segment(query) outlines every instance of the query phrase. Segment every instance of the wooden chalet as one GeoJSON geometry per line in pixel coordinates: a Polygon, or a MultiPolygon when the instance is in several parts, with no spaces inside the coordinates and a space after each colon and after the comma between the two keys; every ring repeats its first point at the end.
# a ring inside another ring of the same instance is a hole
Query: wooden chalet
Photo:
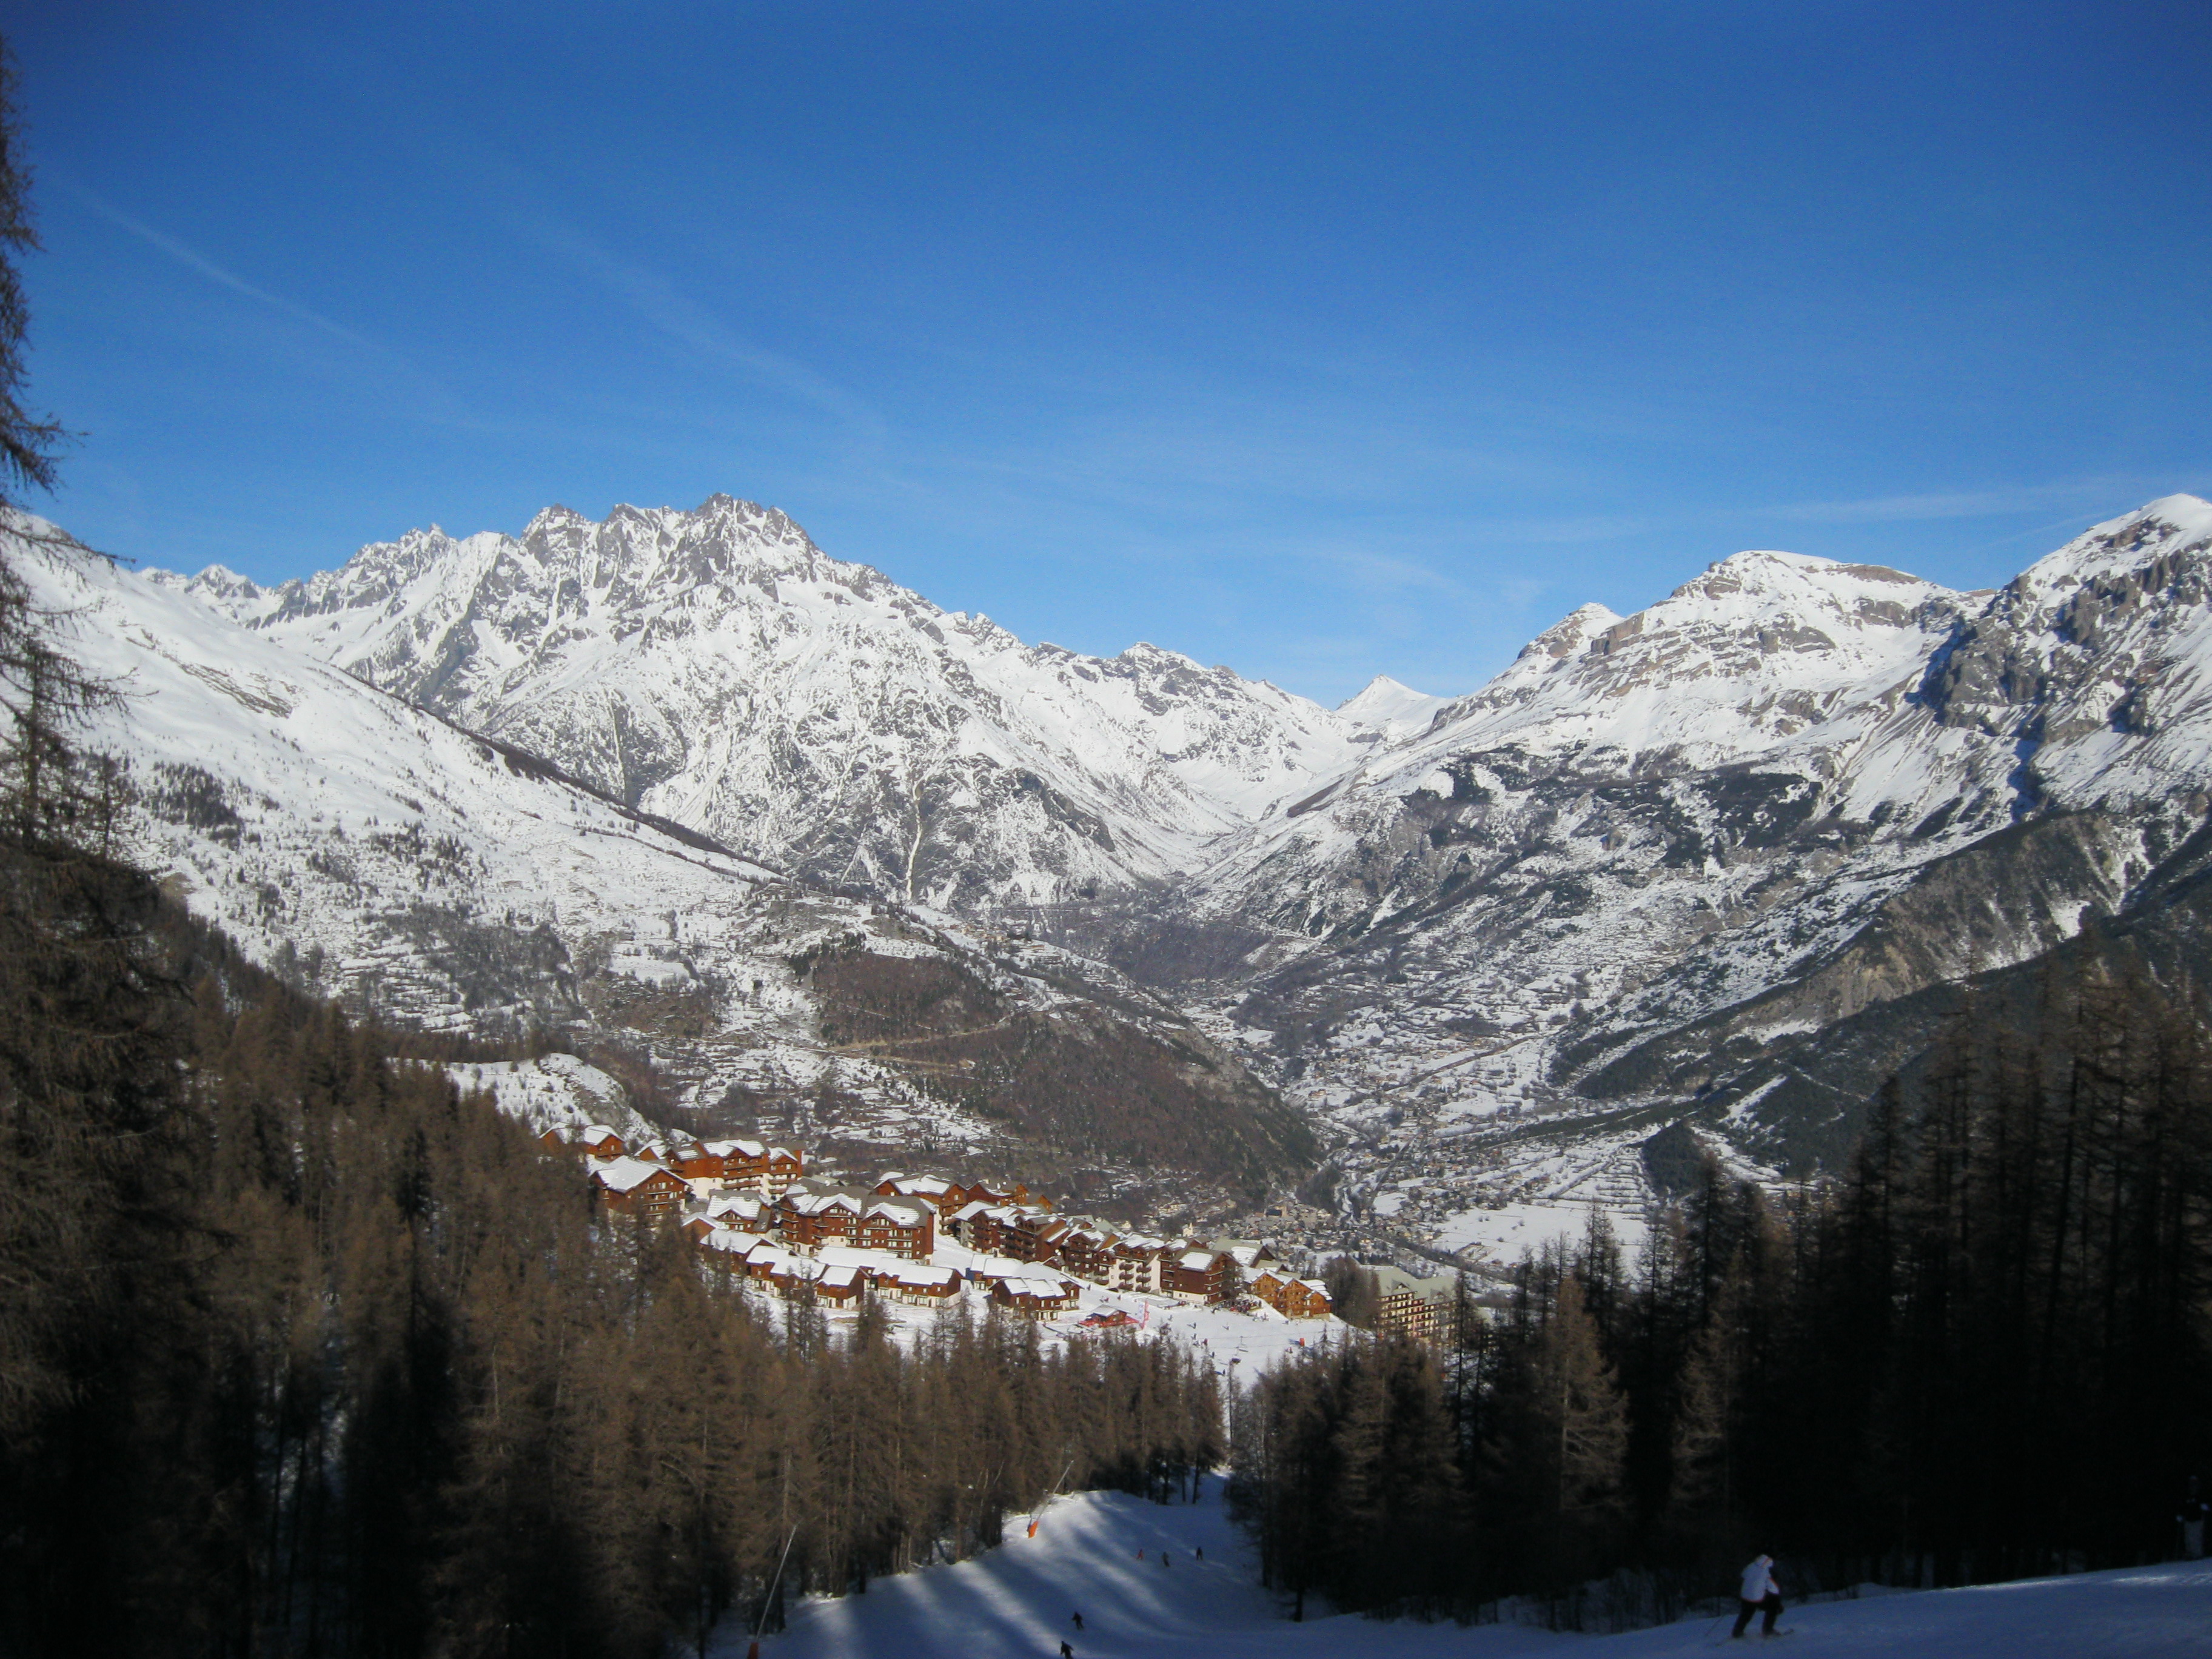
{"type": "Polygon", "coordinates": [[[963,1282],[959,1273],[951,1268],[931,1267],[915,1263],[902,1263],[896,1266],[872,1272],[872,1289],[878,1297],[912,1305],[940,1307],[957,1299],[963,1294],[963,1282]]]}
{"type": "Polygon", "coordinates": [[[1109,1282],[1115,1237],[1103,1228],[1089,1223],[1072,1222],[1062,1224],[1051,1241],[1054,1255],[1062,1270],[1073,1276],[1103,1285],[1109,1282]]]}
{"type": "Polygon", "coordinates": [[[770,1146],[756,1139],[732,1138],[690,1141],[674,1149],[670,1161],[687,1179],[708,1183],[716,1190],[750,1188],[764,1198],[774,1199],[804,1176],[804,1159],[792,1149],[770,1146]]]}
{"type": "Polygon", "coordinates": [[[989,1282],[989,1296],[994,1304],[1012,1312],[1030,1319],[1042,1320],[1072,1310],[1079,1304],[1079,1288],[1073,1281],[1047,1274],[994,1277],[989,1282]]]}
{"type": "Polygon", "coordinates": [[[1225,1299],[1231,1259],[1227,1255],[1200,1248],[1172,1253],[1163,1263],[1161,1291],[1182,1301],[1207,1304],[1225,1299]]]}
{"type": "Polygon", "coordinates": [[[946,1224],[947,1233],[970,1249],[986,1255],[1005,1255],[1005,1236],[1016,1214],[1011,1207],[983,1200],[974,1200],[960,1208],[946,1224]]]}
{"type": "Polygon", "coordinates": [[[604,1204],[611,1212],[642,1213],[658,1221],[679,1217],[691,1193],[688,1185],[669,1168],[637,1158],[620,1157],[594,1164],[590,1175],[604,1204]]]}
{"type": "Polygon", "coordinates": [[[1276,1269],[1264,1269],[1252,1279],[1249,1286],[1254,1295],[1289,1318],[1326,1318],[1334,1309],[1326,1290],[1318,1280],[1298,1279],[1276,1269]]]}
{"type": "Polygon", "coordinates": [[[1018,1261],[1051,1265],[1057,1261],[1057,1242],[1068,1228],[1048,1210],[1024,1205],[1014,1208],[1011,1218],[1002,1228],[1000,1253],[1018,1261]]]}
{"type": "Polygon", "coordinates": [[[708,1199],[704,1213],[710,1219],[725,1227],[734,1227],[757,1233],[766,1233],[776,1225],[775,1206],[753,1193],[721,1194],[708,1199]]]}
{"type": "Polygon", "coordinates": [[[623,1138],[611,1127],[595,1124],[586,1127],[568,1138],[566,1143],[568,1149],[595,1159],[610,1160],[627,1156],[628,1148],[623,1138]]]}
{"type": "Polygon", "coordinates": [[[838,1188],[824,1182],[802,1182],[784,1191],[776,1200],[774,1211],[778,1231],[791,1248],[811,1252],[827,1243],[856,1244],[862,1213],[868,1204],[877,1201],[872,1194],[853,1188],[838,1188]]]}
{"type": "Polygon", "coordinates": [[[862,1248],[882,1251],[909,1261],[927,1261],[934,1252],[937,1212],[928,1203],[915,1199],[875,1197],[860,1213],[853,1242],[862,1248]]]}

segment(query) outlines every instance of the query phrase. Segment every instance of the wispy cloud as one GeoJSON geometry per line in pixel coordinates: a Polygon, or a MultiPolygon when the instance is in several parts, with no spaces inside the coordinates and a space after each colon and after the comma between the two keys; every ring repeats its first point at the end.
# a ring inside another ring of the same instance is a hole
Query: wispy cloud
{"type": "Polygon", "coordinates": [[[2021,514],[2046,512],[2067,503],[2109,502],[2135,485],[2116,479],[2092,479],[2033,485],[1790,504],[1755,510],[1752,516],[1797,523],[1838,524],[1931,521],[1996,518],[2021,514]]]}
{"type": "Polygon", "coordinates": [[[781,391],[841,419],[872,439],[881,437],[886,426],[882,416],[866,401],[799,361],[759,346],[658,272],[616,256],[559,218],[541,213],[522,228],[542,246],[579,265],[627,300],[640,316],[667,337],[692,351],[738,368],[752,379],[781,391]]]}
{"type": "Polygon", "coordinates": [[[358,348],[382,354],[385,349],[357,331],[285,297],[253,284],[215,263],[185,244],[127,215],[94,194],[78,186],[70,186],[74,195],[99,216],[215,283],[358,348]]]}

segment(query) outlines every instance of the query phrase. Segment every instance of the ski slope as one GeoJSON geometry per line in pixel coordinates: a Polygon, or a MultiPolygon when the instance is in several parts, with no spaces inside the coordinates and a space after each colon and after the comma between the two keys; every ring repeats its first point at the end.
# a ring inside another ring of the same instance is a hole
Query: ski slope
{"type": "MultiPolygon", "coordinates": [[[[1258,1586],[1248,1553],[1227,1522],[1215,1480],[1199,1505],[1155,1505],[1117,1493],[1084,1493],[1050,1503],[1033,1539],[1010,1521],[1007,1543],[973,1560],[874,1581],[866,1595],[798,1603],[787,1633],[763,1641],[762,1659],[1048,1659],[1068,1640],[1078,1659],[1236,1659],[1277,1655],[1334,1659],[1504,1659],[1505,1655],[1585,1653],[1595,1659],[1653,1659],[1729,1650],[1727,1621],[1708,1619],[1604,1638],[1508,1625],[1468,1627],[1334,1615],[1291,1624],[1258,1586]],[[1079,1610],[1086,1625],[1079,1633],[1070,1620],[1079,1610]]],[[[1790,1656],[1942,1653],[1947,1659],[2212,1654],[2212,1569],[2176,1565],[1793,1607],[1784,1619],[1790,1656]]],[[[715,1652],[729,1659],[745,1654],[747,1634],[729,1628],[715,1652]]],[[[1754,1634],[1741,1648],[1763,1648],[1754,1634]]]]}

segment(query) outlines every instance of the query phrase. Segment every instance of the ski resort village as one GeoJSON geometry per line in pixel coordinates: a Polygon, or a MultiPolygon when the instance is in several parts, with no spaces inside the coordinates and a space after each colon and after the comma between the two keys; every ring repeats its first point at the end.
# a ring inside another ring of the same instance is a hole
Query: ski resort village
{"type": "MultiPolygon", "coordinates": [[[[1225,1237],[1166,1240],[1057,1209],[1017,1182],[1004,1188],[929,1174],[888,1173],[870,1185],[807,1176],[801,1152],[741,1138],[672,1143],[654,1138],[630,1146],[612,1126],[590,1124],[542,1133],[549,1154],[580,1159],[604,1212],[675,1229],[718,1262],[783,1299],[804,1298],[827,1310],[853,1310],[866,1298],[915,1308],[943,1308],[972,1297],[1016,1316],[1091,1329],[1148,1329],[1156,1304],[1174,1304],[1291,1327],[1278,1336],[1299,1344],[1333,1323],[1330,1293],[1318,1279],[1301,1276],[1265,1241],[1225,1237]]],[[[1374,1329],[1439,1343],[1455,1319],[1478,1316],[1455,1274],[1419,1277],[1387,1266],[1371,1273],[1377,1289],[1374,1329]]],[[[1266,1347],[1265,1335],[1214,1321],[1224,1352],[1266,1347]]]]}

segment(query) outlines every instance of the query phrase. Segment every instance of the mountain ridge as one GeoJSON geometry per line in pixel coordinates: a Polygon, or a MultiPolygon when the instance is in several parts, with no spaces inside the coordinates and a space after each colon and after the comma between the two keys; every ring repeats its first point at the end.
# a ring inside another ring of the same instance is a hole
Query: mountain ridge
{"type": "Polygon", "coordinates": [[[1960,592],[1885,567],[1754,549],[1718,561],[1632,616],[1578,606],[1472,694],[1433,699],[1381,677],[1335,711],[1151,646],[1091,659],[939,609],[869,568],[830,560],[782,514],[719,496],[695,513],[623,508],[600,522],[550,508],[519,538],[418,532],[285,590],[253,589],[227,571],[146,578],[290,651],[311,652],[574,775],[617,804],[794,872],[1133,975],[1326,1129],[1345,1206],[1400,1216],[1424,1244],[1495,1246],[1494,1216],[1528,1203],[1641,1202],[1640,1142],[1653,1123],[1690,1122],[1750,1167],[1809,1169],[1848,1139],[1863,1068],[1822,1080],[1819,1031],[1877,1029],[1881,1008],[2063,945],[2091,918],[2124,915],[2138,887],[2212,809],[2212,504],[2174,495],[2100,523],[1992,591],[1960,592]]]}

